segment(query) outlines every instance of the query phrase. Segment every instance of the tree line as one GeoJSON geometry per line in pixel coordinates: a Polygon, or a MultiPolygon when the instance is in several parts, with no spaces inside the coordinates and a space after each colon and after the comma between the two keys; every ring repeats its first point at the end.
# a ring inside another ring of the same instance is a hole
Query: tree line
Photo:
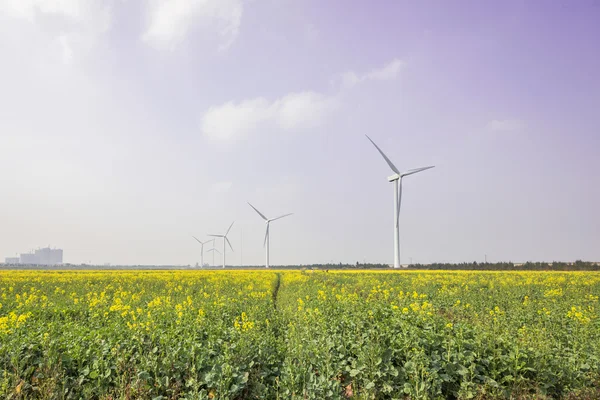
{"type": "Polygon", "coordinates": [[[411,265],[407,268],[413,269],[430,270],[438,269],[439,270],[513,270],[544,271],[548,270],[557,271],[596,271],[600,270],[600,264],[595,262],[590,262],[579,260],[573,262],[530,262],[520,263],[506,262],[490,263],[486,262],[482,263],[475,262],[455,263],[445,263],[417,264],[411,265]]]}
{"type": "MultiPolygon", "coordinates": [[[[492,263],[488,262],[478,263],[478,261],[458,263],[439,263],[423,264],[417,263],[408,265],[406,269],[423,270],[509,270],[518,271],[522,270],[533,271],[600,271],[600,263],[578,260],[574,262],[564,262],[560,261],[546,262],[527,262],[523,263],[503,262],[492,263]]],[[[276,269],[295,269],[299,268],[314,269],[330,269],[334,270],[341,269],[389,269],[391,265],[378,263],[362,263],[358,262],[355,264],[334,263],[322,264],[317,264],[294,266],[272,266],[276,269]]]]}

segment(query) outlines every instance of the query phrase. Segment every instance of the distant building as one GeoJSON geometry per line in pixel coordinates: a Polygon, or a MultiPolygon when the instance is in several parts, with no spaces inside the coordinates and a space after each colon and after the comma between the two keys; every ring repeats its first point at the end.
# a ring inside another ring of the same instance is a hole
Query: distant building
{"type": "Polygon", "coordinates": [[[36,257],[35,253],[24,253],[20,254],[20,264],[29,265],[36,265],[37,263],[36,257]]]}
{"type": "Polygon", "coordinates": [[[61,249],[41,248],[33,252],[27,253],[21,253],[18,258],[5,258],[5,264],[37,265],[63,265],[63,250],[61,249]]]}
{"type": "Polygon", "coordinates": [[[63,262],[63,250],[61,249],[42,248],[35,251],[35,256],[36,264],[41,265],[61,265],[63,262]]]}

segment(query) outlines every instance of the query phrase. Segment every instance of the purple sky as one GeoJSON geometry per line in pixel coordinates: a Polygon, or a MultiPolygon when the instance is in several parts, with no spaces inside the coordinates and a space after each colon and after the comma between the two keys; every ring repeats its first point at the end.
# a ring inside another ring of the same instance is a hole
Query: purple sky
{"type": "Polygon", "coordinates": [[[268,217],[294,211],[295,215],[271,225],[271,264],[366,261],[392,263],[393,215],[391,171],[364,136],[368,133],[401,170],[432,164],[437,168],[405,179],[400,221],[402,262],[418,262],[490,260],[600,260],[600,23],[599,1],[421,1],[161,0],[0,0],[0,257],[48,245],[64,248],[66,263],[193,264],[199,260],[199,247],[191,237],[222,232],[235,219],[231,240],[235,250],[227,263],[262,264],[264,224],[245,202],[249,201],[268,217]]]}

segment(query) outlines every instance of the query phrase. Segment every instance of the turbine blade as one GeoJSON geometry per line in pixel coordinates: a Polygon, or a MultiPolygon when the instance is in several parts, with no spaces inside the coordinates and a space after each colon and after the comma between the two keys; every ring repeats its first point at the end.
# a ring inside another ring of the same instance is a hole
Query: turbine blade
{"type": "Polygon", "coordinates": [[[228,238],[225,236],[224,238],[228,244],[232,251],[234,251],[234,250],[228,238]]]}
{"type": "Polygon", "coordinates": [[[233,222],[232,223],[226,232],[225,235],[222,236],[226,237],[229,232],[235,221],[233,222]]]}
{"type": "Polygon", "coordinates": [[[428,169],[434,168],[434,166],[426,166],[428,167],[423,167],[419,168],[411,169],[400,174],[401,176],[402,177],[414,174],[428,169]]]}
{"type": "Polygon", "coordinates": [[[203,244],[199,239],[192,235],[192,236],[195,240],[201,244],[203,244]]]}
{"type": "MultiPolygon", "coordinates": [[[[224,237],[224,235],[210,234],[206,235],[208,236],[215,237],[224,237]]],[[[215,240],[214,238],[213,240],[215,240]]]]}
{"type": "Polygon", "coordinates": [[[288,216],[293,215],[293,213],[288,213],[290,214],[286,214],[273,219],[269,220],[269,222],[277,220],[288,216]]]}
{"type": "Polygon", "coordinates": [[[265,232],[265,236],[263,246],[264,248],[266,245],[269,233],[269,223],[267,223],[267,227],[265,232]]]}
{"type": "Polygon", "coordinates": [[[395,173],[400,174],[400,172],[399,171],[391,161],[375,143],[371,138],[366,135],[365,135],[369,140],[376,148],[383,157],[387,163],[390,167],[395,173]]]}
{"type": "Polygon", "coordinates": [[[259,211],[251,204],[248,202],[249,205],[263,218],[263,220],[267,221],[269,219],[265,216],[259,211]]]}

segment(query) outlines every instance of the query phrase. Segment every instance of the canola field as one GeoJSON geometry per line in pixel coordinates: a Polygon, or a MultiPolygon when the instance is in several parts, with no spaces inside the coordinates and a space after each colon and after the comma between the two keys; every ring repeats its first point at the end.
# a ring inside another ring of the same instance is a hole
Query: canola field
{"type": "Polygon", "coordinates": [[[228,271],[108,271],[0,271],[0,397],[8,399],[452,399],[600,399],[600,321],[599,316],[600,272],[471,272],[423,271],[334,272],[314,271],[228,271]]]}

